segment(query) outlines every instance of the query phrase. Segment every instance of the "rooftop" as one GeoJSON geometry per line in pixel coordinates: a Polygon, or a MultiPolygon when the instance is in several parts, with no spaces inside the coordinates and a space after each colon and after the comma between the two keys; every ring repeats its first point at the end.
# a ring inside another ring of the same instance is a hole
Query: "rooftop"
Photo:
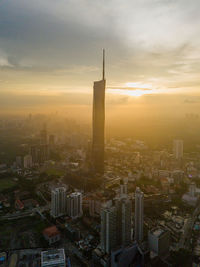
{"type": "Polygon", "coordinates": [[[162,229],[163,228],[155,228],[151,230],[151,234],[158,238],[165,234],[167,231],[162,229]]]}
{"type": "Polygon", "coordinates": [[[76,196],[81,196],[83,194],[80,192],[74,192],[69,195],[73,197],[76,196]]]}
{"type": "Polygon", "coordinates": [[[164,231],[161,229],[157,229],[152,233],[156,236],[159,237],[164,231]]]}
{"type": "Polygon", "coordinates": [[[64,263],[65,261],[65,254],[64,249],[52,249],[54,250],[43,251],[41,254],[41,259],[42,265],[44,265],[48,263],[48,264],[50,263],[55,264],[64,263]]]}
{"type": "Polygon", "coordinates": [[[56,226],[50,226],[52,227],[45,228],[43,232],[43,234],[48,236],[49,237],[50,237],[60,234],[60,233],[56,226]]]}

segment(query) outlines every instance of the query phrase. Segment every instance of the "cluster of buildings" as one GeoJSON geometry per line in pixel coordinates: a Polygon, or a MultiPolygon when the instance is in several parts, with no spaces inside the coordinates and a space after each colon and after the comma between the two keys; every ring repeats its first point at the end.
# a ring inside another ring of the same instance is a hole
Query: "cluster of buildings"
{"type": "Polygon", "coordinates": [[[82,193],[80,192],[75,192],[68,194],[67,193],[67,188],[63,186],[64,187],[59,187],[52,189],[51,194],[51,215],[55,218],[61,217],[62,216],[67,215],[73,219],[75,219],[81,217],[83,213],[82,208],[82,193]]]}
{"type": "MultiPolygon", "coordinates": [[[[126,142],[113,139],[105,145],[104,135],[105,117],[105,90],[106,86],[105,73],[105,56],[103,50],[103,65],[102,80],[94,82],[93,93],[93,117],[92,140],[89,149],[78,149],[72,154],[68,145],[68,151],[62,149],[63,160],[58,167],[63,167],[65,171],[70,169],[71,173],[81,174],[79,166],[89,166],[88,174],[95,178],[103,179],[103,184],[93,192],[87,192],[83,193],[79,191],[69,192],[66,185],[51,187],[50,214],[50,221],[57,224],[44,229],[42,233],[49,246],[56,246],[60,240],[64,239],[63,233],[59,227],[62,219],[65,228],[65,232],[70,240],[78,246],[76,253],[83,263],[87,258],[95,266],[114,267],[145,266],[146,262],[159,259],[162,264],[167,263],[171,245],[170,231],[182,232],[185,225],[184,219],[174,216],[171,223],[169,217],[167,223],[159,221],[144,218],[144,199],[146,195],[153,211],[153,201],[157,201],[156,197],[161,198],[162,192],[167,202],[186,180],[190,190],[182,195],[183,202],[195,207],[198,201],[199,188],[189,179],[195,177],[199,167],[192,163],[189,155],[187,161],[183,156],[183,140],[177,139],[173,141],[173,154],[163,151],[149,151],[144,142],[136,140],[133,145],[131,139],[126,142]],[[76,231],[76,225],[70,224],[71,220],[77,224],[86,223],[89,229],[85,238],[80,230],[76,231]],[[132,188],[131,194],[128,191],[128,185],[127,176],[132,188]],[[105,197],[106,190],[110,195],[105,197]],[[104,155],[105,149],[107,154],[106,159],[104,155]],[[88,211],[84,214],[86,206],[88,211]],[[118,185],[117,195],[115,190],[118,185]]],[[[15,163],[16,167],[27,169],[44,164],[49,158],[50,151],[55,148],[55,135],[48,136],[45,125],[40,134],[39,143],[30,146],[30,152],[23,157],[18,156],[15,163]]],[[[41,267],[66,266],[71,266],[70,259],[66,257],[64,249],[40,251],[40,263],[41,267]]],[[[23,210],[26,205],[35,203],[18,197],[15,201],[15,207],[19,210],[23,210]]],[[[72,145],[77,144],[79,138],[74,134],[69,138],[72,145]]],[[[42,219],[46,219],[36,202],[37,211],[42,219]]],[[[48,206],[48,198],[38,190],[48,206]]],[[[12,259],[16,260],[16,256],[12,259]]]]}
{"type": "Polygon", "coordinates": [[[14,163],[14,167],[19,168],[29,169],[35,166],[39,166],[45,162],[45,161],[49,160],[50,152],[55,146],[55,136],[52,134],[48,135],[46,127],[46,123],[41,131],[40,130],[39,137],[37,143],[38,144],[31,145],[29,149],[29,153],[24,155],[25,156],[17,156],[15,161],[14,163]]]}
{"type": "Polygon", "coordinates": [[[94,261],[102,266],[130,266],[130,264],[140,264],[137,266],[144,266],[144,263],[149,262],[149,259],[157,257],[162,260],[168,256],[169,256],[170,240],[170,232],[163,228],[159,227],[149,230],[148,237],[144,237],[144,194],[139,187],[136,188],[134,198],[131,198],[127,190],[127,183],[121,182],[118,196],[113,199],[103,204],[101,211],[101,217],[100,244],[93,252],[93,257],[94,261]],[[135,203],[134,212],[134,217],[133,214],[133,202],[135,203]]]}
{"type": "Polygon", "coordinates": [[[178,160],[182,159],[183,157],[183,140],[179,140],[177,139],[173,141],[173,154],[175,159],[178,160]]]}
{"type": "MultiPolygon", "coordinates": [[[[89,200],[89,206],[87,205],[89,211],[89,215],[94,218],[100,218],[100,222],[99,243],[93,248],[92,257],[93,262],[102,266],[127,266],[132,263],[136,262],[141,264],[142,267],[147,260],[147,259],[157,257],[162,259],[167,257],[169,255],[170,239],[170,232],[163,227],[157,226],[148,231],[148,236],[144,235],[144,194],[139,187],[136,187],[134,197],[128,193],[128,184],[127,180],[121,180],[117,195],[112,199],[108,200],[102,198],[102,202],[100,199],[89,200]]],[[[51,209],[50,213],[53,218],[56,218],[69,216],[72,220],[82,217],[85,203],[84,202],[89,199],[83,197],[81,192],[68,193],[68,188],[65,186],[59,186],[51,189],[51,209]]],[[[47,228],[43,231],[43,235],[50,245],[58,242],[63,238],[62,234],[55,225],[47,228]]],[[[78,237],[74,226],[66,223],[65,231],[72,241],[81,240],[76,243],[87,252],[87,242],[80,239],[80,232],[78,237]]]]}
{"type": "Polygon", "coordinates": [[[39,248],[35,248],[37,249],[30,249],[14,250],[7,253],[6,252],[0,253],[0,266],[19,267],[25,266],[42,267],[72,267],[70,257],[66,254],[64,249],[63,248],[59,248],[49,249],[43,250],[39,248]]]}
{"type": "Polygon", "coordinates": [[[53,250],[45,251],[41,252],[41,267],[51,267],[55,266],[64,267],[71,267],[70,259],[66,257],[64,249],[55,249],[53,250]],[[67,266],[66,264],[67,262],[67,266]]]}

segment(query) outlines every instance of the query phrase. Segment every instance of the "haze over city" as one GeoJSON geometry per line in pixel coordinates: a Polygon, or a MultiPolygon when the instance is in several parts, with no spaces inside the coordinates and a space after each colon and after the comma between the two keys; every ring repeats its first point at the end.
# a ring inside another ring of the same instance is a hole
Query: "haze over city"
{"type": "Polygon", "coordinates": [[[200,267],[200,84],[199,80],[200,64],[200,1],[172,0],[39,0],[0,0],[0,266],[5,267],[172,267],[200,267]]]}

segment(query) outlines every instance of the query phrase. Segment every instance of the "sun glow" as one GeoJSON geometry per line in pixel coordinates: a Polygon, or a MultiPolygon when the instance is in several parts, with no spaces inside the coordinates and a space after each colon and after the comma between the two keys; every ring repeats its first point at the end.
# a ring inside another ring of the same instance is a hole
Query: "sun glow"
{"type": "Polygon", "coordinates": [[[139,82],[128,82],[123,85],[124,86],[118,87],[109,87],[107,91],[112,94],[129,95],[127,96],[139,97],[146,94],[152,94],[157,92],[157,89],[154,89],[152,85],[151,84],[147,84],[139,82]]]}
{"type": "Polygon", "coordinates": [[[152,84],[148,84],[140,82],[126,82],[124,87],[133,88],[137,88],[135,89],[139,88],[142,89],[149,90],[153,88],[152,84]]]}
{"type": "Polygon", "coordinates": [[[108,89],[107,91],[112,94],[126,95],[128,96],[139,97],[145,94],[150,94],[152,93],[151,89],[150,91],[139,89],[132,90],[122,89],[108,89]]]}

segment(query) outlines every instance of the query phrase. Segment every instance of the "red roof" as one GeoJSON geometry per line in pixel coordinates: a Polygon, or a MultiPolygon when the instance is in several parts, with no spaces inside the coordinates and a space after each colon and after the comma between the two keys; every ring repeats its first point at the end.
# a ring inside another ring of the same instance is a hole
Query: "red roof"
{"type": "Polygon", "coordinates": [[[49,227],[45,229],[44,228],[43,234],[49,237],[55,236],[60,234],[60,233],[56,226],[53,226],[49,227]]]}
{"type": "Polygon", "coordinates": [[[18,199],[17,198],[16,203],[20,209],[23,209],[24,207],[23,203],[18,199]]]}

